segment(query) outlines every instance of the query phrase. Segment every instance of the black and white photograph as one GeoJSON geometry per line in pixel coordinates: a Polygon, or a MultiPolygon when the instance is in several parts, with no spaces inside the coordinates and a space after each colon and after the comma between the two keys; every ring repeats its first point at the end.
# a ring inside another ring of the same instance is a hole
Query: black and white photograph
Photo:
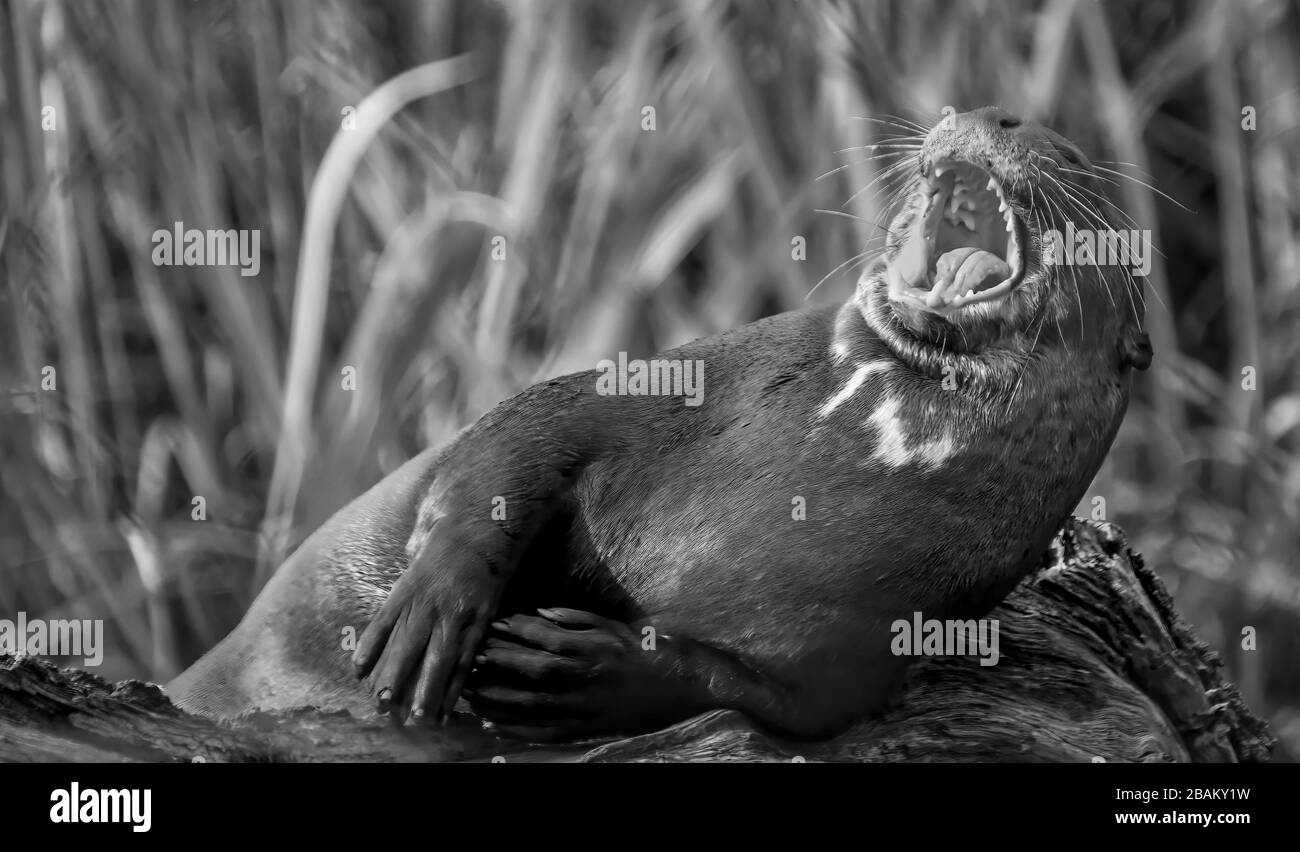
{"type": "MultiPolygon", "coordinates": [[[[1300,756],[1300,1],[1271,0],[0,0],[0,762],[14,764],[388,764],[538,763],[1201,764],[1196,777],[1085,767],[1090,821],[1201,826],[1222,841],[1265,815],[1251,791],[1286,770],[1217,772],[1210,764],[1294,763],[1300,756]]],[[[142,834],[163,818],[164,775],[64,775],[35,790],[31,824],[124,823],[142,834]]],[[[274,789],[274,769],[250,766],[229,778],[274,789]]],[[[769,783],[801,786],[822,769],[785,767],[769,783]]]]}

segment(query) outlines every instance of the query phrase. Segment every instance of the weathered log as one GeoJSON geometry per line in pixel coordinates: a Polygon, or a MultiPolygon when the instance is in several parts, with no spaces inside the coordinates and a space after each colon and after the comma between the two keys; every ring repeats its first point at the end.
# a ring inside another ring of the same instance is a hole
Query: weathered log
{"type": "Polygon", "coordinates": [[[428,761],[432,760],[583,761],[797,760],[818,761],[1264,761],[1274,744],[1266,725],[1247,710],[1235,686],[1223,680],[1220,661],[1178,616],[1162,583],[1127,547],[1119,528],[1071,519],[1057,537],[1036,574],[1026,579],[990,617],[1000,621],[999,664],[982,667],[974,656],[924,658],[913,667],[905,689],[891,710],[826,743],[797,743],[771,737],[734,711],[716,711],[643,736],[557,748],[534,748],[495,739],[463,715],[444,730],[414,729],[306,708],[286,713],[256,713],[221,722],[189,715],[174,707],[157,687],[130,680],[113,686],[86,672],[59,669],[34,659],[0,658],[0,761],[428,761]]]}

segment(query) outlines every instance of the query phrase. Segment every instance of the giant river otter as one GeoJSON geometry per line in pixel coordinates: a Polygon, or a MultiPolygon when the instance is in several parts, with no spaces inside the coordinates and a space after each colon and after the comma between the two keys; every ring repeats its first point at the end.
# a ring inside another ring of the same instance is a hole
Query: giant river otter
{"type": "Polygon", "coordinates": [[[167,687],[182,707],[209,714],[310,705],[442,720],[463,694],[473,712],[509,736],[540,741],[647,730],[711,708],[737,708],[776,733],[801,739],[830,736],[889,700],[908,659],[892,653],[890,625],[899,619],[981,617],[1030,571],[1097,471],[1125,413],[1132,370],[1150,363],[1139,292],[1122,266],[1047,264],[1048,233],[1107,228],[1114,219],[1089,162],[1068,139],[996,108],[945,116],[903,150],[908,177],[885,251],[846,304],[778,315],[657,356],[694,369],[695,396],[676,393],[661,362],[657,393],[631,393],[605,369],[553,378],[499,404],[444,448],[419,455],[336,514],[285,562],[232,634],[167,687]],[[344,638],[365,629],[355,650],[344,638]]]}

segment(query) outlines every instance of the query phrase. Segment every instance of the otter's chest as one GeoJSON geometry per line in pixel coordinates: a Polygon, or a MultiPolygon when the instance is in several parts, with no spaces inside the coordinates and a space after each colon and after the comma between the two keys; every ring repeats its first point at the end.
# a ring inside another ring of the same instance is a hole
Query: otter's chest
{"type": "Polygon", "coordinates": [[[1104,456],[1123,407],[1104,400],[1089,402],[1082,413],[1078,397],[1029,397],[1007,417],[999,417],[978,397],[922,392],[896,380],[863,383],[827,416],[791,407],[756,410],[737,417],[726,430],[704,432],[666,452],[649,445],[595,465],[579,490],[573,551],[580,570],[607,576],[643,610],[729,614],[741,625],[755,618],[754,606],[779,613],[787,596],[823,611],[862,606],[862,601],[928,585],[899,581],[905,575],[950,576],[971,564],[1001,574],[1041,551],[1060,520],[1077,501],[1104,456]]]}

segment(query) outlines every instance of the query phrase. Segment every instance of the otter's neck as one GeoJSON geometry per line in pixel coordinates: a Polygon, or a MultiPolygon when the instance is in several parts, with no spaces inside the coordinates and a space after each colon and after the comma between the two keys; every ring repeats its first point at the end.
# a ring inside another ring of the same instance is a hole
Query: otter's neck
{"type": "Polygon", "coordinates": [[[831,346],[837,392],[820,407],[819,423],[838,417],[865,422],[870,428],[866,462],[874,471],[937,473],[961,493],[951,502],[974,507],[975,491],[965,490],[969,483],[980,482],[978,516],[996,521],[1005,542],[1051,535],[1055,523],[1077,503],[1105,456],[1127,404],[1128,386],[1113,352],[1105,356],[1095,347],[1065,348],[1056,344],[1037,349],[1030,358],[1011,357],[1005,352],[957,354],[919,343],[891,323],[888,307],[854,299],[838,311],[831,346]]]}
{"type": "Polygon", "coordinates": [[[1023,398],[1044,392],[1055,393],[1059,384],[1085,380],[1112,369],[1110,354],[1080,341],[1075,345],[1056,340],[1056,328],[1044,328],[1042,333],[1010,345],[992,346],[977,352],[959,352],[916,338],[893,313],[883,288],[864,276],[855,294],[841,309],[836,333],[850,339],[856,332],[878,341],[900,365],[948,390],[954,387],[977,388],[988,398],[1008,397],[1023,398]],[[1026,374],[1033,374],[1038,380],[1025,389],[1026,374]]]}

